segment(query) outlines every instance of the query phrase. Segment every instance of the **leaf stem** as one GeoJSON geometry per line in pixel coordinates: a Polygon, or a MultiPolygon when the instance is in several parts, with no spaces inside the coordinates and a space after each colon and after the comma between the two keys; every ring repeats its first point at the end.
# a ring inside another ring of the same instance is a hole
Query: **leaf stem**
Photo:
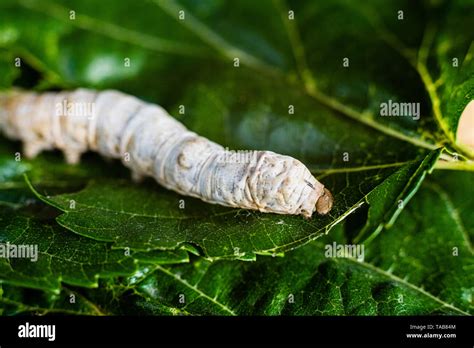
{"type": "Polygon", "coordinates": [[[300,32],[297,25],[296,19],[289,20],[288,13],[289,9],[285,0],[274,0],[273,2],[280,13],[281,20],[286,30],[292,50],[296,65],[300,78],[306,89],[315,89],[316,83],[311,71],[308,67],[304,46],[301,40],[300,32]]]}
{"type": "Polygon", "coordinates": [[[450,161],[440,160],[435,164],[435,169],[444,170],[451,170],[474,171],[474,161],[450,161]]]}
{"type": "Polygon", "coordinates": [[[379,131],[385,134],[403,141],[408,142],[414,145],[431,150],[435,150],[441,146],[438,144],[432,144],[418,138],[409,136],[375,121],[373,119],[358,111],[341,103],[335,99],[325,94],[315,88],[306,91],[309,95],[323,104],[363,124],[379,131]]]}
{"type": "Polygon", "coordinates": [[[381,164],[365,166],[353,167],[345,167],[339,168],[321,169],[309,168],[310,172],[316,174],[321,172],[321,176],[318,176],[318,180],[329,175],[340,173],[356,172],[363,171],[388,168],[394,167],[398,167],[402,166],[411,162],[412,161],[406,161],[404,162],[398,162],[381,164]]]}

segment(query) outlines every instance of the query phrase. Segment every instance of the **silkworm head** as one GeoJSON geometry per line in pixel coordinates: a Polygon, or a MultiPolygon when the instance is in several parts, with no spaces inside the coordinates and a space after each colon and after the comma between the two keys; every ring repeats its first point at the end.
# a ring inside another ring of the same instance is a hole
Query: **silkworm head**
{"type": "Polygon", "coordinates": [[[322,196],[320,197],[316,203],[316,210],[318,214],[322,215],[326,215],[332,208],[334,199],[331,193],[328,189],[324,188],[324,192],[322,196]]]}

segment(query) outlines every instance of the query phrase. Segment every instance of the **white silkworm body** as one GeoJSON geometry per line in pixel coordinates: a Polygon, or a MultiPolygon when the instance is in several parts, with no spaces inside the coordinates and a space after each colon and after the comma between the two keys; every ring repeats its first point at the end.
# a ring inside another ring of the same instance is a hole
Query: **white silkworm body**
{"type": "Polygon", "coordinates": [[[221,205],[281,214],[300,214],[309,218],[315,211],[324,215],[331,209],[333,200],[330,193],[310,172],[301,162],[291,157],[268,151],[250,151],[243,161],[236,160],[234,155],[219,145],[190,131],[162,108],[117,91],[98,91],[79,89],[71,92],[51,92],[41,93],[14,91],[0,96],[0,128],[9,138],[23,140],[25,156],[33,157],[43,150],[60,149],[69,163],[77,163],[82,153],[90,150],[98,152],[104,157],[120,159],[130,169],[136,179],[151,175],[162,186],[185,195],[199,198],[207,202],[221,205]]]}

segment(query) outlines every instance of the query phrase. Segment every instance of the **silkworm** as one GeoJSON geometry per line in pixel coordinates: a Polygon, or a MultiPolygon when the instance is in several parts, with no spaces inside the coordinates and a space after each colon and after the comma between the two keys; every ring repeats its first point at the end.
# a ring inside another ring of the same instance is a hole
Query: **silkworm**
{"type": "Polygon", "coordinates": [[[248,151],[242,161],[235,153],[189,130],[159,106],[144,102],[134,97],[114,90],[98,91],[79,89],[72,91],[37,93],[17,90],[0,95],[0,128],[6,136],[23,142],[25,157],[32,158],[44,150],[58,149],[63,152],[68,163],[74,164],[79,162],[81,154],[89,150],[97,152],[107,158],[121,159],[122,163],[130,169],[135,180],[150,176],[163,186],[184,195],[195,197],[209,203],[270,213],[301,215],[309,219],[315,211],[321,215],[329,213],[333,203],[333,195],[310,172],[301,162],[294,158],[269,151],[248,151]]]}

